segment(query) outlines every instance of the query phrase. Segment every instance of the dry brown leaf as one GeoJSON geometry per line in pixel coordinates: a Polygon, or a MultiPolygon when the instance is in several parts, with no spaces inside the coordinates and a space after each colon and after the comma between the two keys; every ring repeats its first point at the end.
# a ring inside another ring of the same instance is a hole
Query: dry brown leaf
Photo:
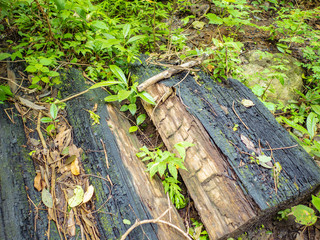
{"type": "Polygon", "coordinates": [[[92,197],[94,193],[94,187],[91,185],[90,185],[84,195],[83,202],[83,203],[87,203],[92,197]]]}
{"type": "Polygon", "coordinates": [[[58,147],[59,151],[60,152],[61,152],[70,144],[71,140],[71,129],[64,130],[65,128],[66,127],[62,127],[62,130],[57,134],[55,139],[54,142],[56,147],[58,147]]]}
{"type": "Polygon", "coordinates": [[[209,64],[208,63],[207,68],[209,71],[209,72],[213,72],[213,71],[215,67],[213,65],[209,64]]]}
{"type": "Polygon", "coordinates": [[[41,177],[41,173],[39,171],[34,179],[34,186],[37,190],[38,191],[40,192],[42,189],[42,185],[41,181],[42,183],[41,179],[42,181],[41,177]]]}
{"type": "Polygon", "coordinates": [[[82,150],[81,148],[78,148],[73,144],[72,143],[69,147],[69,153],[70,157],[72,155],[76,155],[78,159],[79,157],[80,159],[80,157],[82,150]]]}
{"type": "Polygon", "coordinates": [[[248,108],[254,106],[255,105],[251,100],[247,99],[242,99],[241,104],[246,107],[248,108]]]}
{"type": "Polygon", "coordinates": [[[74,217],[74,213],[72,209],[71,210],[69,213],[67,221],[67,232],[69,236],[75,236],[76,232],[75,221],[74,217]]]}
{"type": "Polygon", "coordinates": [[[71,171],[73,175],[78,175],[80,174],[80,170],[78,158],[76,160],[71,163],[71,171]]]}
{"type": "Polygon", "coordinates": [[[46,108],[42,106],[40,106],[36,104],[35,104],[32,102],[19,96],[18,97],[18,98],[22,105],[23,105],[36,110],[45,110],[46,108]]]}

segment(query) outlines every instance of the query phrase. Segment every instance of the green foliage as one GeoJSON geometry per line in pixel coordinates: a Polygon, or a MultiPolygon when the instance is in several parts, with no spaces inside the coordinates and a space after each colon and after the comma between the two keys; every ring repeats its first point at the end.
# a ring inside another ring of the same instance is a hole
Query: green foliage
{"type": "MultiPolygon", "coordinates": [[[[306,226],[310,226],[316,223],[318,217],[316,216],[315,211],[311,208],[304,205],[299,205],[295,206],[290,209],[286,209],[277,213],[281,216],[278,217],[279,220],[285,219],[286,220],[287,219],[289,215],[293,215],[295,217],[295,221],[300,224],[306,226]]],[[[316,208],[319,213],[320,211],[320,198],[317,196],[312,195],[312,199],[311,202],[314,208],[316,208]]]]}
{"type": "Polygon", "coordinates": [[[146,119],[146,115],[145,114],[141,114],[137,117],[136,121],[136,125],[135,126],[131,126],[129,129],[130,134],[131,133],[136,131],[140,128],[138,126],[142,124],[145,120],[146,119]]]}
{"type": "Polygon", "coordinates": [[[55,123],[60,121],[57,118],[57,116],[59,109],[56,105],[57,104],[52,103],[50,107],[50,117],[45,117],[41,118],[41,122],[44,123],[50,123],[47,127],[46,129],[47,133],[49,136],[53,136],[55,133],[56,128],[55,123]]]}
{"type": "Polygon", "coordinates": [[[9,97],[14,95],[12,93],[9,86],[0,85],[0,104],[3,104],[5,100],[6,101],[8,98],[9,97]]]}
{"type": "Polygon", "coordinates": [[[243,46],[242,42],[235,42],[232,38],[223,36],[223,41],[213,38],[213,44],[218,48],[212,51],[210,48],[205,51],[208,55],[213,56],[203,62],[207,69],[211,72],[213,79],[216,79],[220,81],[229,77],[233,77],[235,78],[241,74],[242,69],[239,65],[241,62],[239,55],[243,46]]]}
{"type": "Polygon", "coordinates": [[[227,0],[212,0],[213,3],[217,9],[218,13],[219,14],[210,13],[206,14],[210,24],[223,25],[230,27],[236,26],[238,30],[241,25],[251,25],[249,15],[251,14],[247,11],[248,7],[247,2],[246,0],[239,0],[235,1],[227,0]]]}
{"type": "Polygon", "coordinates": [[[191,239],[198,240],[209,240],[209,238],[208,234],[206,230],[203,230],[204,228],[203,224],[195,219],[191,218],[192,223],[192,227],[189,228],[189,235],[193,238],[191,239]]]}
{"type": "Polygon", "coordinates": [[[170,198],[173,203],[178,208],[182,208],[186,206],[186,201],[183,195],[180,193],[181,189],[178,185],[180,182],[176,179],[178,179],[178,168],[182,169],[187,170],[183,164],[185,157],[186,153],[185,148],[193,146],[193,144],[186,142],[182,142],[175,144],[174,148],[178,151],[180,157],[177,157],[176,154],[172,153],[168,151],[163,151],[160,149],[155,149],[154,151],[150,151],[146,146],[140,148],[140,152],[136,154],[143,161],[148,161],[147,170],[150,174],[151,179],[156,173],[163,179],[163,184],[166,192],[168,192],[170,198]]]}

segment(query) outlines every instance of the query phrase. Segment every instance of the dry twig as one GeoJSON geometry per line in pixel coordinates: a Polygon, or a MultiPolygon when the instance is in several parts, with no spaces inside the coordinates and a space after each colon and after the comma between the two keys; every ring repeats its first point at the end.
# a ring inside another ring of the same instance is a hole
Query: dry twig
{"type": "Polygon", "coordinates": [[[156,219],[154,219],[139,221],[137,220],[122,236],[120,240],[125,240],[126,238],[132,230],[139,226],[144,224],[155,223],[161,223],[169,226],[175,229],[179,232],[187,239],[192,240],[186,232],[185,232],[181,229],[175,225],[169,222],[160,219],[163,217],[163,216],[167,214],[167,213],[171,208],[171,207],[168,209],[156,219]]]}

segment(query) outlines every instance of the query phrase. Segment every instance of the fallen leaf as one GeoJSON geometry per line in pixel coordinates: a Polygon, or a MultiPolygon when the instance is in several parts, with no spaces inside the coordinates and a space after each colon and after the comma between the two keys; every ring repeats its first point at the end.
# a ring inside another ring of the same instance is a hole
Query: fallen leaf
{"type": "Polygon", "coordinates": [[[73,155],[69,157],[68,157],[66,161],[65,160],[65,165],[68,165],[75,161],[77,157],[75,156],[77,155],[73,155]]]}
{"type": "Polygon", "coordinates": [[[78,159],[77,159],[71,163],[71,171],[73,175],[78,175],[80,174],[80,170],[79,163],[78,159]]]}
{"type": "Polygon", "coordinates": [[[202,30],[205,24],[205,22],[198,21],[194,21],[192,24],[194,28],[199,29],[197,30],[202,30]]]}
{"type": "Polygon", "coordinates": [[[53,206],[53,201],[51,193],[45,188],[42,191],[42,201],[46,207],[47,206],[48,208],[52,208],[53,206]]]}
{"type": "Polygon", "coordinates": [[[34,179],[34,187],[39,191],[43,190],[42,189],[41,177],[41,173],[37,173],[36,177],[34,179]]]}
{"type": "Polygon", "coordinates": [[[272,160],[270,156],[262,155],[258,156],[257,158],[259,161],[259,165],[263,166],[262,167],[268,168],[270,168],[268,169],[273,168],[272,160]]]}
{"type": "Polygon", "coordinates": [[[19,96],[18,97],[18,98],[21,103],[22,104],[33,109],[38,110],[45,110],[46,108],[42,106],[40,106],[36,104],[35,104],[32,102],[19,96]]]}
{"type": "Polygon", "coordinates": [[[94,193],[94,187],[91,185],[90,185],[84,195],[83,199],[83,203],[87,203],[92,197],[94,193]]]}
{"type": "Polygon", "coordinates": [[[77,206],[82,203],[84,195],[84,192],[81,186],[77,185],[75,189],[74,190],[74,195],[69,199],[68,200],[68,205],[72,208],[77,206]]]}
{"type": "Polygon", "coordinates": [[[246,99],[242,99],[241,104],[246,107],[248,108],[254,106],[255,104],[250,100],[246,99]]]}

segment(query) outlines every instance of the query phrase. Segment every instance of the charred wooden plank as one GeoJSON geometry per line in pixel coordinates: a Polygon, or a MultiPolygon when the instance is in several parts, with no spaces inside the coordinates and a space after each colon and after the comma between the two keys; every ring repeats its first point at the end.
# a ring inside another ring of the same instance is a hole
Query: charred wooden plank
{"type": "MultiPolygon", "coordinates": [[[[200,72],[197,82],[190,74],[176,88],[177,97],[174,93],[163,103],[159,103],[155,111],[151,105],[145,104],[145,108],[151,117],[165,144],[171,150],[175,143],[182,141],[193,142],[195,146],[188,149],[185,164],[189,171],[181,170],[180,173],[185,183],[211,239],[226,238],[237,233],[269,214],[275,213],[281,207],[295,203],[319,186],[320,180],[320,170],[313,160],[277,122],[265,106],[256,98],[252,92],[237,80],[229,79],[227,85],[217,84],[208,76],[200,72]],[[276,189],[272,171],[252,162],[247,154],[256,151],[256,155],[260,154],[260,148],[267,156],[273,155],[274,160],[280,163],[283,169],[279,177],[278,187],[276,189]],[[248,109],[240,103],[244,99],[250,99],[256,105],[248,109]],[[239,128],[235,132],[233,127],[237,124],[239,128]],[[276,149],[270,152],[269,148],[276,149]]],[[[155,99],[160,100],[162,96],[169,92],[171,87],[185,77],[185,72],[146,89],[155,99]]],[[[144,63],[136,63],[132,68],[132,73],[138,76],[140,83],[163,70],[163,68],[148,66],[144,63]]]]}
{"type": "MultiPolygon", "coordinates": [[[[28,154],[29,150],[25,148],[27,141],[24,132],[23,124],[19,115],[13,105],[5,104],[0,106],[0,130],[1,134],[0,141],[0,226],[0,239],[47,239],[46,234],[48,228],[47,211],[37,211],[27,196],[32,200],[34,204],[38,205],[41,200],[41,195],[33,188],[33,180],[36,174],[34,169],[33,162],[28,154]],[[11,122],[5,112],[6,108],[14,123],[11,122]]],[[[54,225],[55,224],[51,224],[51,237],[58,240],[59,236],[54,225]]]]}
{"type": "MultiPolygon", "coordinates": [[[[111,105],[106,106],[103,99],[107,96],[107,93],[100,89],[95,89],[84,94],[67,102],[67,109],[69,121],[73,127],[74,137],[75,144],[80,147],[85,151],[83,164],[87,173],[100,176],[106,179],[110,179],[112,183],[91,176],[91,181],[96,190],[96,209],[100,209],[96,214],[101,239],[117,239],[130,227],[122,222],[125,218],[133,223],[138,219],[142,220],[156,218],[160,216],[169,206],[160,179],[154,179],[152,181],[146,172],[143,164],[135,155],[138,150],[140,145],[136,137],[128,133],[129,125],[128,121],[120,116],[119,112],[111,105]],[[87,110],[92,110],[95,104],[97,104],[97,113],[100,117],[100,124],[92,126],[92,121],[87,110]],[[101,141],[104,143],[107,153],[109,168],[107,166],[102,144],[101,141]]],[[[173,230],[163,225],[158,226],[149,224],[136,229],[130,234],[128,239],[143,239],[147,237],[150,239],[178,239],[182,236],[173,230]]],[[[63,83],[60,89],[64,97],[66,97],[85,90],[89,87],[84,83],[84,79],[78,70],[73,69],[63,74],[61,78],[63,83]]],[[[171,215],[172,223],[183,229],[183,224],[176,210],[172,210],[171,215]]]]}

